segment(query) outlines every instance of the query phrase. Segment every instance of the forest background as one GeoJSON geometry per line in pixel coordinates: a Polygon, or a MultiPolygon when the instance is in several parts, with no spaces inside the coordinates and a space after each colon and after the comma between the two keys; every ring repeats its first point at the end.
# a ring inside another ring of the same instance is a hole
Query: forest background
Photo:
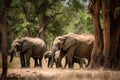
{"type": "MultiPolygon", "coordinates": [[[[52,42],[56,36],[62,35],[71,32],[79,34],[84,33],[93,33],[92,20],[91,16],[92,15],[88,14],[87,6],[88,4],[88,0],[36,0],[38,1],[30,0],[13,0],[12,4],[11,2],[11,7],[9,11],[7,20],[8,40],[8,50],[9,48],[11,43],[15,38],[19,38],[27,36],[34,37],[38,36],[40,31],[44,33],[43,38],[46,42],[48,46],[49,49],[52,44],[52,42]]],[[[2,10],[4,6],[2,5],[4,1],[0,1],[1,6],[0,16],[2,16],[2,10]]]]}

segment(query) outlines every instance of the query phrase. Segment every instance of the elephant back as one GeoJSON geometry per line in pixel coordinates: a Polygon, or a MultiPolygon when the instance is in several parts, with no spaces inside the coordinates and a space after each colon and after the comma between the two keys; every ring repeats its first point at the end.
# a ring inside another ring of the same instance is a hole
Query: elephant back
{"type": "Polygon", "coordinates": [[[27,40],[29,42],[33,43],[33,47],[32,48],[33,52],[32,56],[35,57],[39,57],[43,56],[43,55],[46,51],[46,44],[45,43],[42,39],[38,38],[34,38],[27,37],[23,38],[23,40],[27,40]]]}

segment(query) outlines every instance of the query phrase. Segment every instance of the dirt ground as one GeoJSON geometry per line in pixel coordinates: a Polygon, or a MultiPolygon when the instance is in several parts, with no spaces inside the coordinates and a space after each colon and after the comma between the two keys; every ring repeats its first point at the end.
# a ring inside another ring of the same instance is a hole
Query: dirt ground
{"type": "MultiPolygon", "coordinates": [[[[120,80],[120,72],[118,71],[109,71],[93,70],[89,70],[75,69],[69,70],[71,69],[50,69],[34,68],[19,69],[21,68],[17,69],[9,69],[8,71],[7,80],[120,80]]],[[[1,69],[0,71],[1,73],[1,69]]]]}
{"type": "MultiPolygon", "coordinates": [[[[47,64],[43,58],[42,62],[43,66],[42,68],[36,67],[38,68],[34,68],[33,65],[34,62],[31,58],[31,67],[29,68],[20,68],[20,64],[19,57],[15,57],[12,63],[9,63],[9,59],[10,59],[8,56],[8,69],[7,80],[120,80],[120,71],[111,71],[95,70],[88,70],[84,68],[85,69],[80,69],[78,65],[79,64],[75,64],[74,69],[56,69],[55,66],[52,68],[47,68],[47,64]]],[[[2,71],[2,70],[1,68],[0,71],[0,75],[2,71]]],[[[1,65],[1,61],[3,60],[0,60],[0,67],[1,65]]],[[[63,59],[63,63],[64,65],[64,61],[63,59]]],[[[2,59],[1,56],[0,59],[2,59]]]]}

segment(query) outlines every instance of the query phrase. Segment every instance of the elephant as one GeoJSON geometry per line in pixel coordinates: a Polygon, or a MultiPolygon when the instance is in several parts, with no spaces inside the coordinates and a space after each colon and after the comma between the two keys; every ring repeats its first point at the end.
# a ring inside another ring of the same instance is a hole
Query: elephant
{"type": "Polygon", "coordinates": [[[55,57],[54,61],[55,61],[56,68],[61,68],[62,66],[62,64],[60,64],[62,59],[65,55],[61,53],[63,52],[60,50],[59,50],[55,52],[55,57]]]}
{"type": "Polygon", "coordinates": [[[34,67],[40,66],[41,68],[42,66],[42,61],[43,55],[46,51],[46,45],[44,41],[42,39],[38,38],[22,37],[24,38],[16,39],[14,40],[11,45],[11,49],[9,50],[10,56],[11,54],[10,62],[12,62],[14,54],[17,52],[21,53],[20,54],[20,58],[21,68],[26,68],[30,67],[30,58],[32,57],[33,58],[35,63],[34,62],[34,67]],[[39,63],[38,61],[39,59],[39,63]]]}
{"type": "MultiPolygon", "coordinates": [[[[57,68],[59,68],[63,67],[61,63],[62,58],[65,57],[65,63],[64,67],[65,69],[68,63],[67,61],[67,57],[64,55],[60,55],[62,54],[59,49],[57,52],[56,50],[55,57],[55,63],[57,68]]],[[[78,63],[80,68],[83,68],[85,64],[85,68],[87,65],[86,58],[80,58],[76,56],[74,56],[73,59],[73,64],[76,63],[78,63]]],[[[64,54],[65,54],[65,53],[64,52],[64,54]]]]}
{"type": "MultiPolygon", "coordinates": [[[[74,56],[73,59],[73,64],[76,63],[78,63],[80,68],[84,68],[84,64],[86,68],[87,65],[86,58],[80,58],[76,56],[74,56]]],[[[66,60],[64,67],[65,69],[67,65],[68,64],[66,60]]]]}
{"type": "Polygon", "coordinates": [[[52,58],[52,53],[49,49],[49,51],[46,51],[44,55],[44,59],[47,59],[48,57],[48,62],[47,66],[48,68],[53,66],[51,65],[50,67],[50,62],[52,58]]]}
{"type": "MultiPolygon", "coordinates": [[[[71,68],[73,68],[73,57],[76,56],[80,58],[84,58],[88,59],[88,63],[87,67],[88,66],[90,62],[91,56],[92,51],[95,38],[94,39],[94,35],[90,34],[82,34],[80,35],[72,33],[70,33],[68,34],[56,37],[54,41],[53,40],[52,52],[53,56],[52,54],[51,64],[52,64],[54,63],[55,53],[57,50],[61,50],[62,52],[60,53],[66,55],[68,63],[68,67],[71,68]]],[[[59,63],[60,65],[62,64],[60,63],[59,63]]]]}
{"type": "MultiPolygon", "coordinates": [[[[46,51],[44,55],[44,59],[47,59],[48,57],[48,62],[47,67],[50,68],[51,67],[52,69],[53,65],[50,65],[50,62],[52,58],[52,51],[46,51]]],[[[61,67],[63,66],[58,64],[60,60],[60,56],[59,58],[60,54],[60,50],[59,50],[55,52],[55,57],[54,61],[57,68],[61,67]],[[58,67],[58,65],[59,65],[59,66],[58,67]]]]}

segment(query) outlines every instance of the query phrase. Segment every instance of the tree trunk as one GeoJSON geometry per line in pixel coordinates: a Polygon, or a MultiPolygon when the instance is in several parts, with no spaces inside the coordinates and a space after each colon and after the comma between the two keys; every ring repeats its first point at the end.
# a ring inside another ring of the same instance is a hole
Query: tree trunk
{"type": "Polygon", "coordinates": [[[104,65],[105,69],[107,67],[108,68],[110,64],[109,60],[110,61],[109,59],[111,58],[109,58],[110,56],[109,52],[110,54],[110,45],[111,47],[110,42],[111,38],[110,37],[110,26],[111,28],[110,21],[110,12],[108,2],[108,0],[105,0],[101,2],[102,4],[103,20],[103,24],[104,30],[103,32],[104,36],[103,34],[104,38],[104,42],[103,40],[104,44],[103,53],[104,65]]]}
{"type": "Polygon", "coordinates": [[[45,41],[45,31],[50,20],[54,17],[59,14],[62,14],[62,12],[57,12],[53,14],[49,15],[45,14],[47,13],[47,9],[48,9],[54,5],[56,3],[60,1],[58,0],[54,0],[56,1],[52,0],[54,1],[52,3],[48,3],[50,2],[46,0],[43,0],[41,4],[41,9],[40,7],[42,14],[40,25],[40,29],[38,35],[37,33],[37,37],[38,37],[45,41]]]}
{"type": "Polygon", "coordinates": [[[46,3],[47,3],[47,1],[43,1],[41,5],[42,17],[41,16],[40,29],[38,35],[37,33],[37,37],[38,37],[45,41],[45,31],[47,27],[48,23],[49,19],[48,21],[49,17],[48,15],[47,17],[46,11],[47,13],[47,9],[48,7],[46,3]]]}
{"type": "Polygon", "coordinates": [[[7,75],[7,27],[6,29],[7,17],[8,11],[10,7],[12,0],[7,1],[9,0],[5,0],[4,2],[4,6],[2,16],[2,21],[0,23],[1,34],[2,40],[2,44],[1,42],[2,48],[2,75],[1,75],[3,80],[5,80],[7,75]]]}
{"type": "Polygon", "coordinates": [[[91,11],[90,11],[92,15],[93,24],[95,37],[94,47],[92,52],[91,59],[90,63],[89,68],[95,68],[101,65],[101,60],[102,56],[101,56],[103,45],[103,41],[102,32],[103,32],[101,28],[99,14],[100,16],[100,1],[99,0],[96,0],[92,1],[91,5],[89,7],[91,11]]]}
{"type": "Polygon", "coordinates": [[[28,31],[28,35],[29,37],[33,37],[33,35],[29,26],[26,27],[28,31]]]}
{"type": "Polygon", "coordinates": [[[88,7],[89,7],[89,11],[91,12],[93,21],[95,36],[95,42],[94,47],[92,53],[90,67],[93,68],[99,66],[101,66],[105,68],[106,69],[120,69],[120,49],[119,51],[120,47],[120,8],[119,10],[120,6],[120,1],[118,0],[102,0],[104,1],[98,0],[91,0],[91,1],[88,7]],[[101,8],[103,15],[103,35],[100,27],[100,23],[99,14],[101,8]],[[104,64],[101,64],[102,63],[104,64]]]}
{"type": "Polygon", "coordinates": [[[120,49],[119,51],[120,47],[120,10],[116,11],[117,8],[120,7],[119,3],[120,5],[120,1],[118,0],[112,1],[114,0],[110,0],[110,2],[111,8],[110,6],[111,11],[110,9],[111,13],[110,15],[111,17],[111,26],[112,24],[111,29],[111,44],[110,55],[111,55],[110,60],[111,66],[110,64],[111,68],[112,69],[120,69],[120,49]]]}
{"type": "Polygon", "coordinates": [[[45,31],[47,27],[47,23],[45,22],[48,20],[42,20],[40,24],[40,29],[38,34],[37,37],[41,38],[44,42],[45,40],[45,31]]]}

